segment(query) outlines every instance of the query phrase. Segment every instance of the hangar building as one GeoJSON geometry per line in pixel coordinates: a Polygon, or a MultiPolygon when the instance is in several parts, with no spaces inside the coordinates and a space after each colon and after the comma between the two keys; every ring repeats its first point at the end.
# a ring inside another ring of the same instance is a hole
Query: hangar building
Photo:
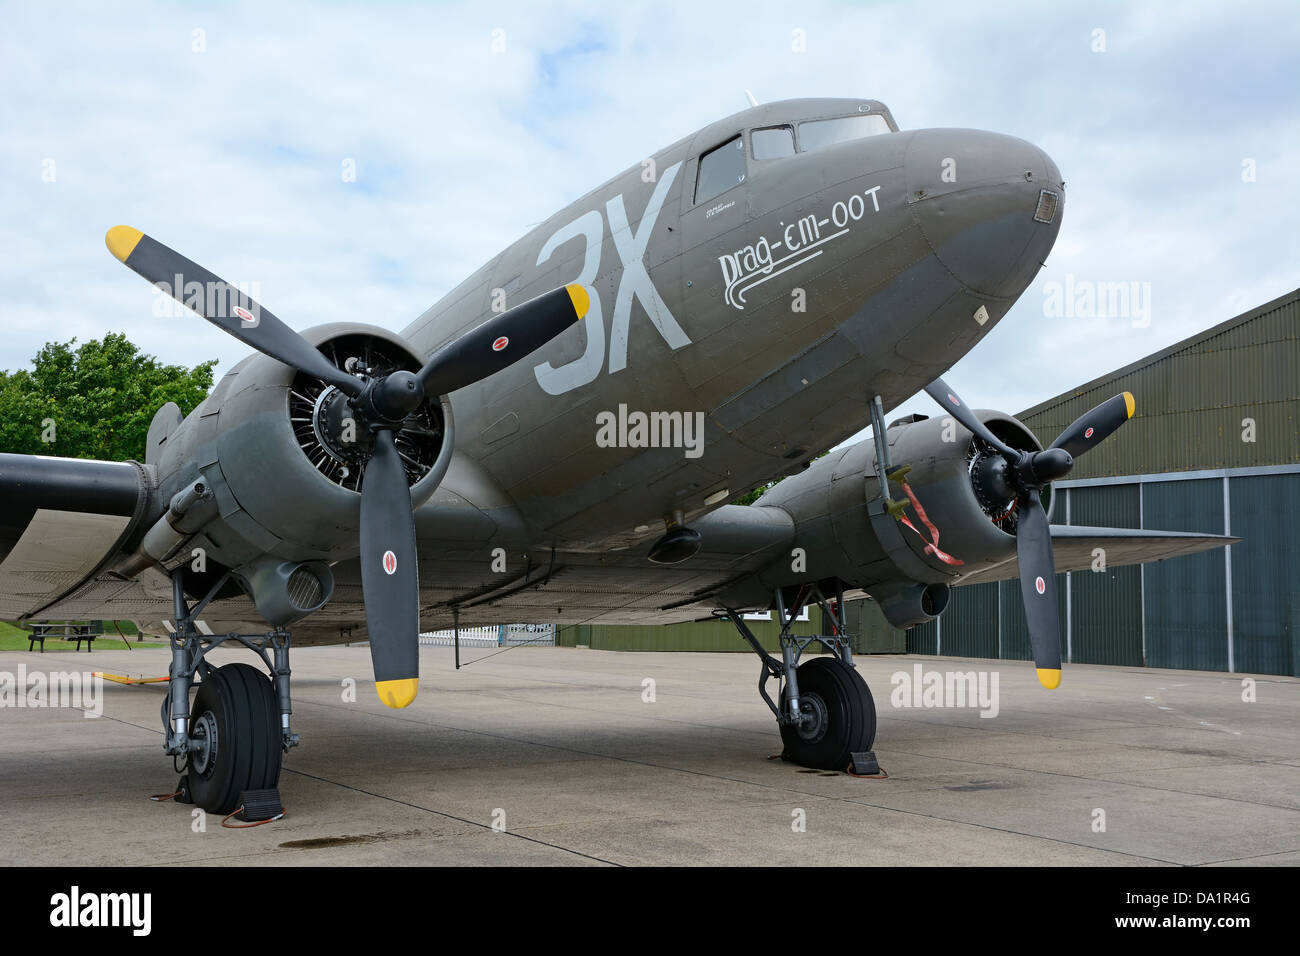
{"type": "MultiPolygon", "coordinates": [[[[1055,483],[1054,523],[1225,533],[1244,539],[1234,546],[1147,565],[1057,575],[1067,662],[1109,664],[1300,676],[1300,289],[1018,414],[1018,418],[1045,442],[1094,405],[1126,389],[1136,396],[1136,417],[1077,463],[1069,478],[1055,483]]],[[[1029,643],[1016,580],[954,589],[950,606],[940,620],[907,631],[905,645],[908,652],[957,656],[1029,659],[1029,643]]]]}

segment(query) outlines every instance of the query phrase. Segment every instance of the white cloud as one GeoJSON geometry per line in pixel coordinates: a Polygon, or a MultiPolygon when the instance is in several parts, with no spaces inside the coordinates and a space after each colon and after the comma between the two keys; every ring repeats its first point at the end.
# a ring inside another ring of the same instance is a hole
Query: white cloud
{"type": "Polygon", "coordinates": [[[1296,287],[1300,266],[1292,169],[1300,141],[1293,91],[1300,27],[1284,5],[1106,5],[1085,11],[1024,11],[1022,3],[929,5],[899,4],[481,5],[249,3],[193,8],[171,4],[22,6],[8,10],[0,60],[5,89],[0,175],[6,254],[0,262],[7,303],[0,367],[24,365],[45,341],[121,330],[165,361],[191,364],[216,356],[227,370],[246,349],[196,318],[159,320],[150,313],[151,293],[103,250],[103,231],[120,221],[138,226],[234,281],[258,281],[265,305],[296,327],[352,318],[400,329],[510,241],[640,157],[744,105],[746,87],[764,101],[799,96],[873,96],[889,104],[904,127],[955,125],[997,129],[1037,141],[1056,159],[1068,183],[1063,231],[1047,267],[996,330],[948,375],[973,404],[1018,410],[1296,287]],[[1150,281],[1155,311],[1150,329],[1045,318],[1040,287],[1067,274],[1098,281],[1150,281]],[[1241,183],[1241,158],[1257,159],[1258,182],[1241,183]],[[1108,52],[1088,49],[1095,26],[1107,28],[1108,52]],[[342,183],[341,162],[355,159],[359,181],[342,183]],[[57,182],[40,181],[45,158],[57,163],[57,182]],[[791,51],[793,30],[804,30],[807,53],[791,51]],[[193,30],[205,30],[206,52],[192,52],[193,30]],[[504,30],[505,53],[491,52],[494,28],[504,30]]]}

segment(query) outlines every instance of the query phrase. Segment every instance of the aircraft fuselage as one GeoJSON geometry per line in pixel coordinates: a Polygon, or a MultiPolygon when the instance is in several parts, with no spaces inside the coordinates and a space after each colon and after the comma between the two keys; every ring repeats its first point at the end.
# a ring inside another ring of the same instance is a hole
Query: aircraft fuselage
{"type": "Polygon", "coordinates": [[[897,131],[884,105],[868,100],[796,100],[760,106],[721,120],[643,160],[533,229],[416,320],[403,334],[422,353],[512,305],[571,281],[591,288],[591,310],[582,322],[530,357],[485,381],[452,394],[460,453],[476,462],[545,536],[570,548],[620,547],[662,531],[662,520],[680,511],[687,519],[806,462],[870,424],[870,397],[880,393],[887,408],[939,376],[989,332],[1033,278],[1059,230],[1063,184],[1054,163],[1037,147],[1013,137],[973,130],[897,131]],[[661,423],[704,419],[702,449],[645,446],[661,436],[620,429],[621,446],[597,441],[601,413],[626,420],[638,412],[661,423]],[[877,132],[818,145],[837,134],[812,125],[835,117],[876,124],[877,132]]]}

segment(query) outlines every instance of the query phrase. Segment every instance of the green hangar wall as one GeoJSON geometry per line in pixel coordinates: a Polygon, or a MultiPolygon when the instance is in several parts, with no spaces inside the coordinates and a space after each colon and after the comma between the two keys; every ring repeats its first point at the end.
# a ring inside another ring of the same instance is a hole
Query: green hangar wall
{"type": "MultiPolygon", "coordinates": [[[[1214,532],[1243,539],[1228,548],[1147,565],[1058,574],[1066,661],[1300,676],[1300,294],[1299,290],[1028,410],[1017,416],[1043,440],[1048,440],[1095,404],[1126,389],[1136,396],[1136,416],[1108,440],[1080,460],[1068,480],[1056,481],[1052,523],[1214,532]]],[[[1016,580],[955,589],[943,618],[907,631],[908,652],[952,656],[1029,659],[1029,646],[1016,580]]]]}
{"type": "MultiPolygon", "coordinates": [[[[558,646],[585,646],[593,649],[637,651],[741,651],[752,653],[751,649],[740,637],[735,626],[725,619],[665,625],[569,625],[557,629],[556,642],[558,646]]],[[[768,651],[779,653],[779,625],[773,621],[749,620],[747,624],[755,636],[768,651]]],[[[793,633],[803,636],[823,633],[820,612],[813,608],[808,621],[797,621],[792,628],[793,633]]]]}

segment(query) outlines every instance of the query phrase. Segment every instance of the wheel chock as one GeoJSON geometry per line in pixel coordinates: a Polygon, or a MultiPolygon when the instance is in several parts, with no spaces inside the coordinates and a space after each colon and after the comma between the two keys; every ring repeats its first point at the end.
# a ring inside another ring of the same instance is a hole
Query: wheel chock
{"type": "Polygon", "coordinates": [[[850,754],[850,764],[848,770],[851,775],[872,777],[884,775],[873,751],[855,752],[850,754]]]}

